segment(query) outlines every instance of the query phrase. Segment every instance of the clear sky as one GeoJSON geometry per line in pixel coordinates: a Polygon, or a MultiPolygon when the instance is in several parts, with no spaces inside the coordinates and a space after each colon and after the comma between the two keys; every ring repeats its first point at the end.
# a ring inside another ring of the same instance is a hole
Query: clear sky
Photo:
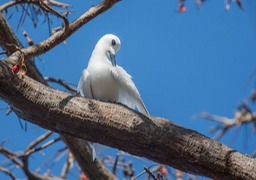
{"type": "MultiPolygon", "coordinates": [[[[193,1],[186,2],[187,12],[181,13],[177,12],[178,2],[169,0],[151,1],[126,0],[120,2],[107,12],[102,14],[79,30],[64,43],[36,59],[37,64],[44,76],[59,78],[77,84],[82,70],[86,67],[92,51],[99,38],[105,34],[110,33],[117,35],[121,40],[121,48],[116,56],[118,64],[122,66],[131,75],[151,115],[167,118],[184,127],[195,130],[209,137],[213,138],[214,134],[209,133],[209,128],[217,124],[201,118],[192,119],[194,115],[204,111],[221,116],[232,118],[237,107],[243,99],[249,96],[255,86],[255,75],[252,79],[248,78],[256,68],[256,25],[255,2],[244,2],[244,10],[239,9],[235,3],[231,3],[231,10],[226,12],[223,1],[206,1],[202,8],[198,10],[193,1]]],[[[19,121],[15,115],[5,116],[6,109],[0,112],[0,142],[6,138],[5,147],[18,151],[23,150],[32,140],[45,131],[32,124],[27,123],[27,132],[21,129],[19,121]]],[[[252,124],[246,127],[236,128],[229,131],[220,141],[234,149],[250,155],[256,149],[255,138],[252,124]]],[[[41,24],[44,19],[39,17],[39,26],[34,29],[28,17],[22,27],[37,44],[49,36],[47,24],[41,24]]],[[[31,160],[32,169],[40,168],[44,171],[46,159],[50,157],[56,150],[64,147],[64,143],[58,143],[50,150],[44,151],[31,160]]],[[[78,17],[88,8],[100,1],[72,1],[74,10],[69,17],[70,22],[78,17]]],[[[20,13],[16,13],[9,21],[25,47],[27,43],[17,25],[20,18],[20,13]]],[[[55,164],[51,163],[48,167],[54,167],[52,173],[56,175],[60,174],[60,165],[64,162],[65,158],[55,164]]],[[[136,164],[136,174],[140,173],[145,163],[139,160],[136,164]]],[[[53,18],[52,28],[61,25],[61,19],[53,18]]],[[[6,103],[0,102],[0,107],[7,107],[6,103]]],[[[1,172],[0,179],[7,178],[1,172]]],[[[64,89],[61,87],[50,84],[55,88],[64,89]]],[[[3,163],[3,157],[0,155],[0,163],[3,163]]],[[[76,177],[71,175],[71,179],[76,177]]]]}

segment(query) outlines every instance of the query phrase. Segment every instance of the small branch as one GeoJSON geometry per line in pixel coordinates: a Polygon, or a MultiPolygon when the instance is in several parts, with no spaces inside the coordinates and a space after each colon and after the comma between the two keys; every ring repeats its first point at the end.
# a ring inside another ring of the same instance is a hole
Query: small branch
{"type": "Polygon", "coordinates": [[[238,110],[235,114],[234,118],[228,118],[210,114],[205,112],[201,113],[201,117],[216,122],[220,123],[220,125],[213,127],[212,127],[210,131],[213,132],[219,131],[215,137],[214,139],[218,140],[232,127],[236,126],[240,126],[244,124],[250,123],[254,123],[256,120],[256,113],[252,113],[248,110],[244,111],[244,109],[240,110],[238,110]]]}
{"type": "Polygon", "coordinates": [[[112,168],[112,172],[115,176],[117,167],[119,156],[118,154],[117,154],[115,159],[113,169],[112,168]]]}
{"type": "Polygon", "coordinates": [[[23,154],[26,156],[27,156],[35,152],[37,152],[48,147],[49,146],[59,141],[60,139],[61,138],[58,138],[51,140],[41,146],[37,148],[33,148],[28,150],[23,154]]]}
{"type": "Polygon", "coordinates": [[[4,155],[4,156],[13,162],[13,163],[22,168],[24,166],[23,163],[17,158],[21,155],[20,154],[12,152],[5,148],[0,146],[0,154],[4,155]]]}
{"type": "Polygon", "coordinates": [[[30,144],[25,151],[26,152],[30,151],[32,149],[40,143],[46,139],[51,135],[52,135],[53,132],[51,131],[47,131],[47,132],[40,136],[35,140],[31,143],[30,144]]]}
{"type": "Polygon", "coordinates": [[[46,0],[45,3],[51,5],[63,8],[68,8],[72,6],[71,4],[68,4],[53,0],[46,0]]]}
{"type": "MultiPolygon", "coordinates": [[[[0,9],[1,12],[5,9],[10,7],[14,5],[21,4],[34,4],[41,8],[45,13],[50,13],[54,15],[63,19],[64,25],[64,32],[67,32],[68,27],[69,23],[69,22],[66,16],[58,12],[49,6],[50,3],[44,3],[48,1],[36,0],[22,0],[18,1],[14,1],[11,3],[7,3],[1,6],[0,9]]],[[[22,6],[24,11],[27,15],[31,16],[30,15],[27,11],[27,9],[26,9],[22,6]]],[[[23,24],[22,22],[21,24],[23,24]]],[[[33,18],[32,19],[33,21],[33,18]]]]}
{"type": "Polygon", "coordinates": [[[136,176],[132,178],[131,179],[131,180],[135,180],[145,173],[147,172],[145,168],[149,169],[148,170],[153,166],[157,165],[158,164],[153,164],[147,167],[144,167],[144,171],[143,171],[136,176]]]}
{"type": "Polygon", "coordinates": [[[61,85],[67,89],[68,90],[72,92],[77,93],[77,90],[74,88],[68,85],[69,83],[66,82],[60,79],[59,79],[48,77],[43,78],[45,79],[45,81],[49,82],[53,82],[61,85]]]}
{"type": "Polygon", "coordinates": [[[71,152],[69,152],[66,163],[64,165],[61,172],[61,178],[66,179],[67,174],[70,168],[73,166],[74,158],[71,152]]]}
{"type": "Polygon", "coordinates": [[[0,12],[2,12],[10,7],[15,5],[16,4],[18,3],[15,1],[10,1],[0,6],[0,12]]]}
{"type": "Polygon", "coordinates": [[[13,173],[7,169],[0,166],[0,171],[1,171],[7,175],[13,180],[14,180],[18,179],[13,175],[15,174],[11,174],[13,173]]]}
{"type": "Polygon", "coordinates": [[[67,31],[69,27],[68,24],[69,26],[69,22],[66,16],[61,14],[46,4],[42,1],[37,2],[34,4],[36,4],[40,7],[45,11],[55,15],[63,19],[64,25],[64,32],[68,32],[67,31]]]}
{"type": "Polygon", "coordinates": [[[232,119],[231,119],[224,117],[213,115],[206,112],[203,112],[199,115],[203,118],[217,122],[222,123],[226,125],[233,124],[234,120],[232,119]]]}
{"type": "Polygon", "coordinates": [[[155,180],[159,180],[146,166],[144,166],[145,173],[146,171],[150,176],[151,177],[155,180]]]}
{"type": "Polygon", "coordinates": [[[43,3],[47,5],[51,5],[63,8],[67,8],[73,6],[68,4],[67,4],[52,0],[38,0],[40,1],[34,0],[12,0],[14,1],[10,1],[0,6],[0,12],[2,12],[15,5],[22,4],[26,3],[31,4],[43,3]]]}

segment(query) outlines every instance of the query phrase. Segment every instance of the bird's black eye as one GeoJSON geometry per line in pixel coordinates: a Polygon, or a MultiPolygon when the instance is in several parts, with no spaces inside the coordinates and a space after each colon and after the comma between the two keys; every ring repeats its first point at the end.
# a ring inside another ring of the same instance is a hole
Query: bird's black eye
{"type": "Polygon", "coordinates": [[[114,40],[113,39],[111,43],[113,47],[114,46],[116,45],[116,41],[114,40]]]}

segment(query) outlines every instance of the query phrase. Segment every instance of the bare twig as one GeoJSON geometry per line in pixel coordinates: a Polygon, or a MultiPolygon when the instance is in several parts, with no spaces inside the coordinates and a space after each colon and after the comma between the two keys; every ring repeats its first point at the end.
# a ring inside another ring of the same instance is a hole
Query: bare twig
{"type": "Polygon", "coordinates": [[[10,1],[0,6],[0,12],[2,12],[10,7],[15,5],[16,4],[18,3],[15,1],[10,1]]]}
{"type": "Polygon", "coordinates": [[[241,110],[241,109],[236,112],[234,117],[232,118],[228,118],[210,114],[205,112],[201,113],[201,117],[210,120],[220,123],[221,125],[216,126],[212,128],[211,127],[211,132],[214,132],[220,130],[217,134],[214,139],[218,140],[219,139],[232,127],[236,126],[240,126],[244,124],[250,123],[254,123],[256,120],[256,113],[252,113],[248,110],[244,109],[241,110]]]}
{"type": "Polygon", "coordinates": [[[29,151],[39,144],[40,143],[46,139],[51,135],[52,135],[53,132],[51,131],[47,131],[47,132],[37,138],[35,139],[37,140],[35,140],[31,143],[30,144],[25,151],[25,152],[29,151]]]}
{"type": "Polygon", "coordinates": [[[44,149],[49,146],[59,141],[60,139],[60,137],[49,141],[41,146],[37,148],[28,149],[25,153],[24,155],[27,156],[33,153],[41,150],[44,149]]]}
{"type": "Polygon", "coordinates": [[[0,166],[0,171],[1,171],[7,175],[13,180],[16,180],[17,179],[13,173],[7,169],[0,166]]]}
{"type": "Polygon", "coordinates": [[[61,85],[67,89],[68,90],[75,93],[78,91],[76,89],[68,85],[69,84],[71,83],[68,83],[60,79],[49,77],[45,77],[44,79],[48,82],[53,82],[61,85]]]}
{"type": "Polygon", "coordinates": [[[23,163],[16,157],[19,157],[20,155],[20,153],[15,153],[1,146],[0,147],[0,154],[4,155],[4,156],[10,160],[15,164],[20,167],[23,167],[23,163]]]}
{"type": "Polygon", "coordinates": [[[150,176],[151,177],[155,180],[159,180],[146,166],[144,166],[145,173],[146,171],[150,176]]]}
{"type": "Polygon", "coordinates": [[[48,158],[44,164],[44,166],[48,166],[48,165],[50,162],[51,161],[55,159],[56,160],[61,153],[63,153],[67,154],[68,150],[69,149],[65,146],[66,147],[56,150],[56,151],[53,155],[48,158]]]}
{"type": "Polygon", "coordinates": [[[116,173],[117,165],[119,157],[119,155],[117,153],[114,164],[112,171],[112,172],[115,176],[116,173]]]}
{"type": "Polygon", "coordinates": [[[62,169],[61,176],[61,178],[66,179],[67,174],[70,168],[73,166],[74,158],[71,152],[69,152],[66,163],[64,165],[62,169]]]}
{"type": "Polygon", "coordinates": [[[24,29],[23,31],[23,35],[27,40],[29,46],[35,45],[34,44],[34,42],[30,37],[24,29]]]}
{"type": "MultiPolygon", "coordinates": [[[[145,168],[144,166],[144,171],[143,171],[134,177],[131,178],[131,180],[135,180],[145,173],[147,172],[145,168]]],[[[153,164],[151,165],[147,167],[146,167],[148,170],[152,167],[156,165],[159,165],[157,164],[153,164]]]]}
{"type": "Polygon", "coordinates": [[[46,4],[55,6],[63,8],[68,8],[72,6],[71,4],[68,4],[53,0],[45,0],[45,2],[46,4]]]}
{"type": "Polygon", "coordinates": [[[37,179],[39,180],[48,179],[50,180],[55,178],[48,175],[44,175],[42,176],[36,173],[30,171],[28,161],[29,158],[32,153],[37,152],[47,147],[60,140],[60,138],[59,138],[52,140],[37,148],[34,147],[37,146],[37,145],[48,137],[49,137],[52,132],[50,131],[49,131],[44,134],[36,139],[35,141],[31,143],[25,151],[24,153],[16,153],[5,148],[1,146],[0,147],[0,154],[4,155],[7,159],[11,160],[17,167],[20,167],[29,179],[37,179]]]}
{"type": "MultiPolygon", "coordinates": [[[[0,6],[0,12],[1,12],[11,7],[12,6],[20,4],[28,3],[29,4],[34,4],[39,3],[39,1],[33,0],[18,0],[13,1],[10,1],[0,6]]],[[[52,0],[41,0],[43,1],[39,0],[43,3],[47,5],[51,5],[56,6],[63,8],[67,8],[72,6],[73,5],[63,3],[61,2],[56,1],[52,0]]]]}
{"type": "Polygon", "coordinates": [[[54,4],[55,6],[60,5],[60,7],[64,7],[62,6],[66,7],[64,8],[71,7],[67,5],[62,3],[58,3],[55,1],[52,2],[48,0],[18,0],[20,1],[15,1],[9,2],[1,6],[0,7],[0,12],[14,5],[22,4],[21,5],[21,6],[23,9],[22,15],[21,17],[20,24],[24,24],[23,23],[25,19],[26,15],[30,16],[35,26],[37,25],[37,21],[35,21],[33,14],[28,13],[28,7],[31,7],[34,11],[33,7],[34,9],[33,5],[32,8],[29,4],[36,5],[42,9],[46,15],[49,13],[61,18],[62,18],[64,26],[64,33],[68,31],[67,30],[69,27],[69,22],[66,16],[69,13],[66,13],[62,14],[57,11],[49,6],[49,5],[54,4]],[[27,4],[27,6],[25,8],[23,4],[27,4]]]}
{"type": "Polygon", "coordinates": [[[69,27],[68,24],[69,26],[69,22],[66,16],[61,14],[46,4],[42,1],[37,2],[39,3],[35,3],[39,6],[45,11],[55,15],[63,19],[64,25],[64,32],[68,32],[67,31],[69,27]]]}

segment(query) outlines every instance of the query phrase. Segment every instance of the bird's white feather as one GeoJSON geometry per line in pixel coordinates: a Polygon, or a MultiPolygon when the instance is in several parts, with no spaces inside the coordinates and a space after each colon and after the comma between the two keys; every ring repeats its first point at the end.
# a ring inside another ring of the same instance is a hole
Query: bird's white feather
{"type": "Polygon", "coordinates": [[[136,107],[139,111],[145,114],[149,114],[145,106],[135,85],[132,80],[132,77],[121,67],[115,64],[114,60],[110,58],[115,57],[116,52],[120,49],[121,43],[118,37],[111,34],[107,34],[100,39],[96,45],[88,64],[88,67],[83,72],[80,79],[77,90],[84,97],[110,101],[116,101],[124,104],[133,109],[136,107]]]}

